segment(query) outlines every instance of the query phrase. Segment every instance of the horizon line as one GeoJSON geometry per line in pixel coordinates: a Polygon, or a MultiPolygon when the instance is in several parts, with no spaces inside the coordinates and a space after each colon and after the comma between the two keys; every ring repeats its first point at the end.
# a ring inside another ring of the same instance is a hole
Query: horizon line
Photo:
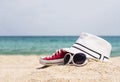
{"type": "MultiPolygon", "coordinates": [[[[20,36],[81,36],[79,35],[0,35],[0,37],[4,37],[4,36],[6,37],[9,36],[7,37],[12,36],[17,36],[15,37],[20,36]]],[[[120,35],[96,35],[99,36],[120,36],[120,35]]]]}

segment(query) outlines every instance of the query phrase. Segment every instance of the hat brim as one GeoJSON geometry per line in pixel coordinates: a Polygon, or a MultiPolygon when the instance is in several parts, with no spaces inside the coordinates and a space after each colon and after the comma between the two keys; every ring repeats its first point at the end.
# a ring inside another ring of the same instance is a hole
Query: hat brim
{"type": "MultiPolygon", "coordinates": [[[[70,53],[77,54],[75,53],[80,53],[80,50],[75,49],[71,48],[62,48],[62,50],[63,50],[70,53]]],[[[82,54],[82,51],[81,52],[82,54]]]]}
{"type": "MultiPolygon", "coordinates": [[[[82,51],[78,50],[74,48],[62,48],[62,50],[63,50],[70,53],[74,54],[79,53],[84,53],[85,54],[87,58],[91,58],[97,60],[99,59],[96,59],[91,56],[90,56],[82,51]]],[[[109,60],[107,59],[105,59],[103,60],[109,62],[109,60]]]]}

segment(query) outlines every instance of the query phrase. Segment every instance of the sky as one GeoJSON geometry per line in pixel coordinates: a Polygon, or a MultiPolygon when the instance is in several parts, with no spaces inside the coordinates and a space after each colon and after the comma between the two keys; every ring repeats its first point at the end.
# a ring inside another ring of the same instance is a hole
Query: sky
{"type": "Polygon", "coordinates": [[[98,35],[120,35],[120,0],[0,0],[0,36],[5,36],[18,35],[16,36],[31,35],[78,35],[82,32],[86,32],[98,35]]]}

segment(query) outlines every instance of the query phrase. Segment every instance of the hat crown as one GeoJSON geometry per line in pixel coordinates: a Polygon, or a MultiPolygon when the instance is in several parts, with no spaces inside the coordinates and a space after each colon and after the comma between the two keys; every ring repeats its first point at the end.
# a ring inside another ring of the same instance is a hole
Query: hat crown
{"type": "Polygon", "coordinates": [[[76,42],[77,43],[83,45],[88,48],[103,55],[103,56],[107,56],[109,58],[110,57],[111,49],[112,48],[110,43],[103,39],[97,36],[87,33],[81,33],[81,35],[80,36],[76,42]]]}

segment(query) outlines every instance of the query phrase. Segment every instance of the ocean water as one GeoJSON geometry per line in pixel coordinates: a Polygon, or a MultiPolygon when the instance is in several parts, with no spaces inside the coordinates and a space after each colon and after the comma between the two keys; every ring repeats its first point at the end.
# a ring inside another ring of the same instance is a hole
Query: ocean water
{"type": "MultiPolygon", "coordinates": [[[[21,54],[26,55],[50,55],[52,54],[57,50],[61,48],[64,48],[72,46],[72,44],[76,41],[79,36],[0,36],[0,55],[17,55],[21,54]]],[[[105,39],[112,44],[112,51],[111,56],[120,56],[120,36],[99,36],[105,39]]]]}

